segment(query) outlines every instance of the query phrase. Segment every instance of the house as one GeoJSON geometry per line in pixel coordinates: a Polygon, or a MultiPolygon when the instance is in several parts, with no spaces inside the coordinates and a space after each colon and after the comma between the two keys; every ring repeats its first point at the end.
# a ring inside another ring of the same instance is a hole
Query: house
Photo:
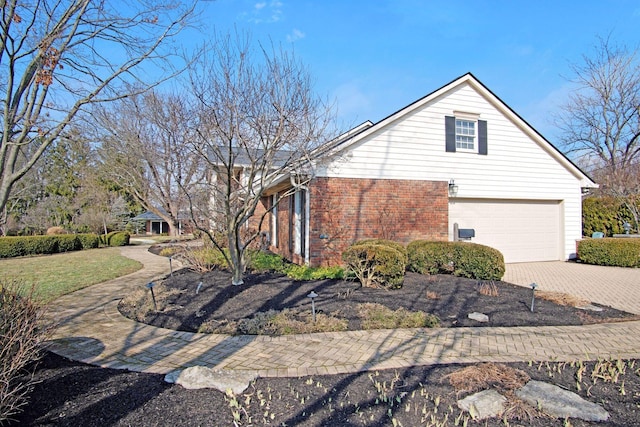
{"type": "MultiPolygon", "coordinates": [[[[135,222],[137,221],[144,222],[145,226],[145,234],[149,235],[168,234],[170,230],[169,224],[161,217],[153,212],[149,210],[131,219],[131,221],[135,222]]],[[[188,222],[187,217],[182,214],[178,220],[178,231],[180,235],[186,232],[191,232],[190,227],[188,223],[185,228],[185,222],[188,222]]]]}
{"type": "Polygon", "coordinates": [[[585,189],[598,187],[591,179],[469,72],[376,123],[366,122],[318,149],[312,177],[303,185],[295,186],[295,176],[284,179],[269,191],[263,203],[266,208],[272,207],[268,224],[271,249],[295,262],[313,265],[331,265],[341,262],[341,254],[351,243],[364,238],[384,238],[406,243],[419,239],[451,241],[461,238],[496,248],[503,253],[506,262],[566,260],[575,256],[576,240],[581,238],[581,195],[585,189]],[[273,207],[289,179],[294,185],[295,192],[273,207]]]}

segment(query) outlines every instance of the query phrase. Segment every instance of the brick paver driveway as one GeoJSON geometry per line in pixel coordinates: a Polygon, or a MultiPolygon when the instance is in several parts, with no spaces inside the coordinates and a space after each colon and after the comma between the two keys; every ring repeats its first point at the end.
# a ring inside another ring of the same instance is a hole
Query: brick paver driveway
{"type": "Polygon", "coordinates": [[[534,282],[538,284],[540,290],[545,290],[563,292],[583,298],[593,302],[605,305],[636,314],[640,314],[640,269],[615,267],[606,267],[570,262],[558,262],[543,262],[507,264],[504,281],[524,286],[528,286],[534,282]]]}

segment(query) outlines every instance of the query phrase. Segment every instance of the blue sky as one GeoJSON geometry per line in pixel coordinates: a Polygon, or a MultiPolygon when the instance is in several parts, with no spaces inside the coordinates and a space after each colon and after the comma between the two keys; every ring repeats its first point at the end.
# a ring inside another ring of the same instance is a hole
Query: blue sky
{"type": "Polygon", "coordinates": [[[353,0],[218,0],[202,3],[204,23],[212,30],[227,32],[235,28],[249,32],[256,41],[272,41],[295,51],[296,56],[308,66],[315,80],[318,93],[336,101],[341,121],[348,126],[368,120],[376,122],[467,72],[471,72],[490,89],[553,143],[560,136],[551,119],[572,88],[566,79],[572,76],[571,64],[580,62],[583,54],[591,55],[600,35],[632,48],[640,46],[640,2],[627,0],[593,1],[487,1],[353,0]]]}

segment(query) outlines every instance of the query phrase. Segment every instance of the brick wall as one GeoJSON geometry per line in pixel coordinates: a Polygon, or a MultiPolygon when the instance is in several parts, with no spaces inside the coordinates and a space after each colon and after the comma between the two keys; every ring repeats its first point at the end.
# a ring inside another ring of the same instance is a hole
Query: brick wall
{"type": "Polygon", "coordinates": [[[333,265],[341,263],[341,254],[349,245],[358,240],[366,238],[386,238],[406,244],[417,239],[448,240],[448,184],[443,182],[400,180],[353,179],[331,178],[316,178],[309,184],[310,192],[310,265],[333,265]]]}

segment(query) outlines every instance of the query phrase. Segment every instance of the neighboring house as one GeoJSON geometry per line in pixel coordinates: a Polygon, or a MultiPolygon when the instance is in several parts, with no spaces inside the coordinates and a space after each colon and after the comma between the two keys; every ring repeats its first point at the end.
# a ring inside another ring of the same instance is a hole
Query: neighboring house
{"type": "MultiPolygon", "coordinates": [[[[145,234],[150,235],[168,234],[170,230],[169,224],[156,214],[150,211],[147,211],[131,219],[131,221],[142,221],[145,225],[145,234]]],[[[186,232],[191,232],[190,227],[186,218],[179,218],[178,229],[180,235],[186,232]]]]}
{"type": "MultiPolygon", "coordinates": [[[[472,75],[468,73],[375,124],[367,121],[339,139],[321,147],[312,178],[273,208],[268,222],[271,249],[298,263],[328,265],[340,263],[342,251],[355,241],[366,238],[387,238],[406,244],[416,239],[457,240],[454,229],[473,230],[475,234],[469,241],[494,247],[502,252],[506,262],[565,260],[574,257],[576,241],[581,238],[581,196],[584,189],[598,187],[595,183],[515,112],[472,75]]],[[[264,208],[271,208],[292,177],[283,177],[263,201],[264,208]]]]}

